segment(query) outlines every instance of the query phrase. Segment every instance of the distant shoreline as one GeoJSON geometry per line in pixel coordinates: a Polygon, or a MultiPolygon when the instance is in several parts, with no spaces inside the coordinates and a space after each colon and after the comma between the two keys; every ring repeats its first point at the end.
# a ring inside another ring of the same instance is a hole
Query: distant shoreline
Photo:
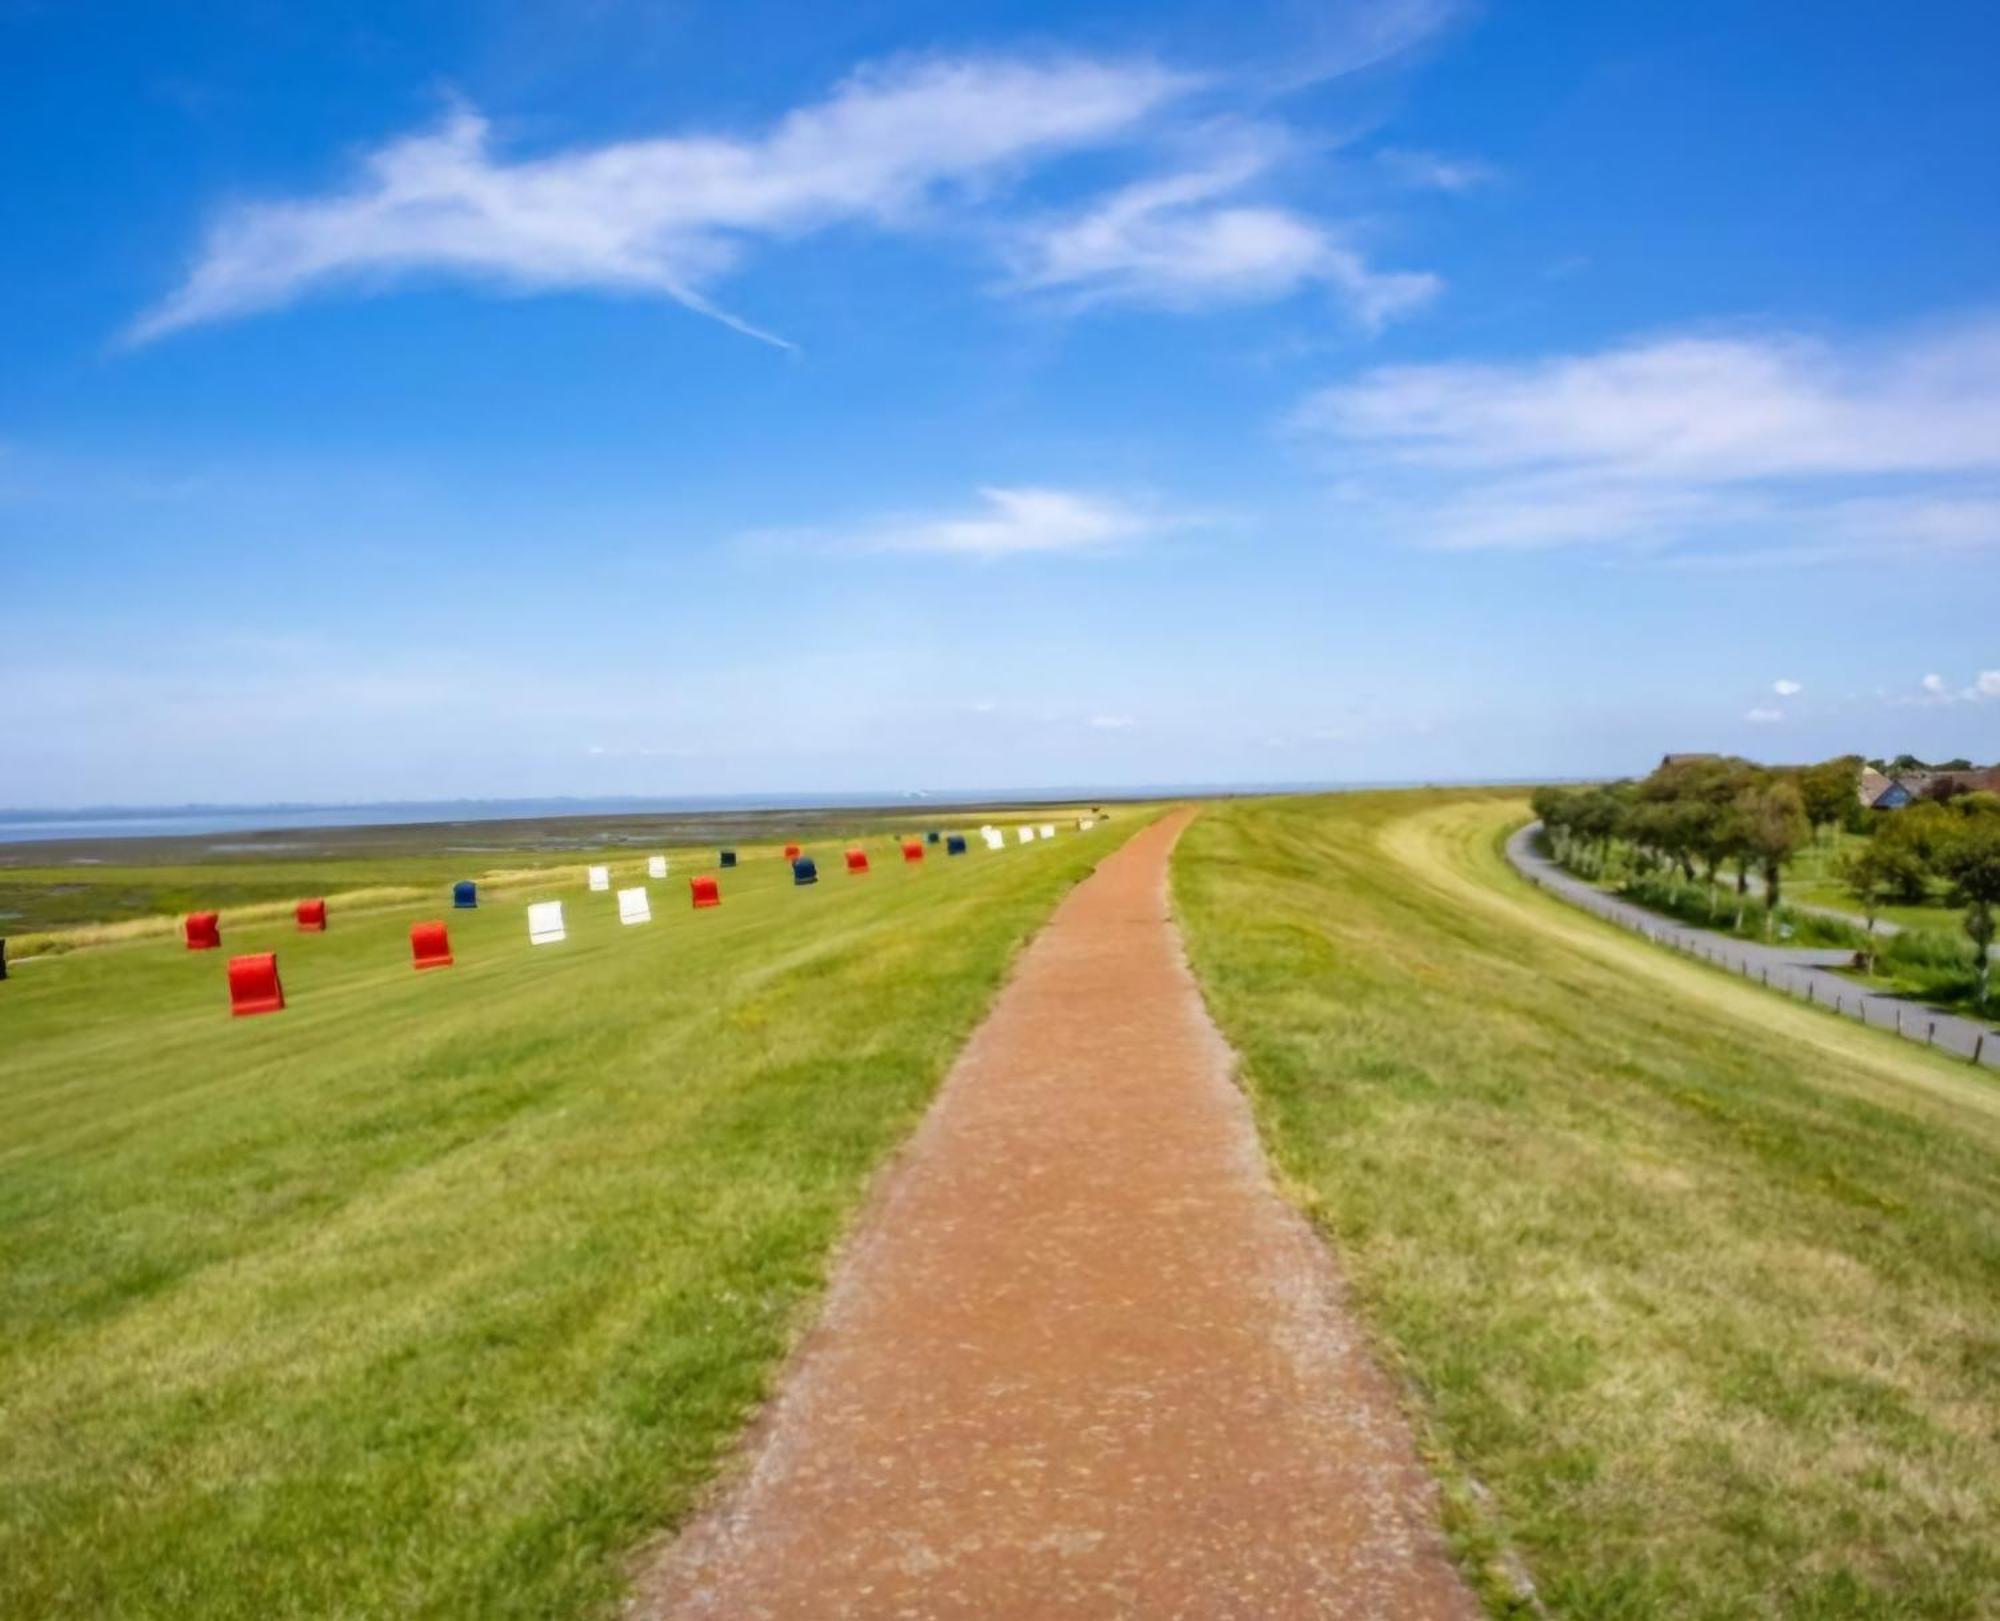
{"type": "Polygon", "coordinates": [[[859,819],[910,822],[1019,808],[1109,805],[1435,786],[1507,786],[1499,781],[1479,784],[1362,783],[1180,784],[892,794],[816,794],[386,802],[349,805],[190,806],[59,811],[0,811],[0,868],[76,864],[149,864],[233,857],[419,853],[593,846],[767,836],[784,826],[802,832],[859,819]]]}
{"type": "Polygon", "coordinates": [[[908,811],[1002,804],[1067,804],[1080,798],[1134,800],[1220,791],[1215,788],[1103,788],[1097,785],[1039,790],[951,790],[947,792],[857,792],[853,794],[661,794],[657,796],[523,796],[519,798],[441,798],[437,800],[368,800],[351,804],[161,804],[157,806],[83,806],[56,811],[0,811],[0,845],[41,845],[148,839],[211,839],[217,835],[325,834],[358,829],[410,829],[512,823],[667,817],[676,819],[832,811],[908,811]]]}

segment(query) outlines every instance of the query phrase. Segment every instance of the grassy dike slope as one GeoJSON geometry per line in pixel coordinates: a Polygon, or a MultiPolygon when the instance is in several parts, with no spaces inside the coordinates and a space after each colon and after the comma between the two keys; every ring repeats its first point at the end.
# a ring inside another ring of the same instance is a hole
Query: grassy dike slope
{"type": "Polygon", "coordinates": [[[1209,809],[1184,836],[1175,861],[1175,900],[1212,1010],[1240,1053],[1266,1142],[1284,1177],[1331,1237],[1383,1356],[1401,1372],[1448,1496],[1452,1531],[1498,1612],[1511,1607],[1502,1554],[1516,1555],[1553,1614],[1580,1617],[1964,1617],[2000,1615],[2000,1087],[1910,1045],[1773,997],[1580,916],[1515,879],[1498,854],[1499,835],[1526,815],[1517,798],[1427,792],[1241,803],[1209,809]]]}
{"type": "Polygon", "coordinates": [[[609,897],[566,887],[570,941],[531,952],[519,903],[440,913],[438,902],[335,915],[325,937],[300,937],[280,920],[224,922],[230,951],[277,947],[292,1007],[275,1017],[228,1019],[221,958],[146,939],[27,964],[0,992],[0,1616],[565,1616],[609,1611],[632,1545],[680,1515],[758,1398],[871,1171],[914,1122],[1020,946],[1067,889],[1146,818],[1125,816],[1091,834],[906,867],[880,839],[871,876],[850,879],[824,847],[820,885],[797,891],[774,853],[748,850],[718,912],[690,913],[683,866],[654,892],[654,923],[621,929],[609,897]],[[420,975],[408,966],[408,922],[448,917],[458,966],[420,975]]]}

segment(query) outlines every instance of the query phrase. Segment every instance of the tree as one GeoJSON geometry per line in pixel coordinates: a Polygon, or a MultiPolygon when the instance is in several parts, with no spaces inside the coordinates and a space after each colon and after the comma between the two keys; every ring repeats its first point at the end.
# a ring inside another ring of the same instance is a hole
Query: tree
{"type": "Polygon", "coordinates": [[[1734,872],[1736,907],[1732,928],[1741,929],[1749,891],[1749,873],[1755,861],[1755,854],[1748,836],[1748,818],[1743,802],[1744,795],[1739,795],[1724,811],[1718,820],[1716,839],[1722,860],[1728,863],[1734,872]]]}
{"type": "Polygon", "coordinates": [[[1678,867],[1683,877],[1690,882],[1694,878],[1695,824],[1701,808],[1693,803],[1650,798],[1642,798],[1631,806],[1625,817],[1625,830],[1628,837],[1666,862],[1678,867]]]}
{"type": "Polygon", "coordinates": [[[1732,807],[1744,784],[1755,776],[1755,768],[1737,757],[1680,761],[1662,765],[1634,789],[1634,814],[1639,826],[1664,839],[1673,857],[1689,877],[1694,863],[1699,862],[1709,890],[1709,913],[1713,915],[1718,871],[1732,851],[1732,807]]]}
{"type": "Polygon", "coordinates": [[[1577,795],[1575,790],[1551,786],[1535,789],[1531,797],[1531,808],[1547,832],[1556,858],[1566,864],[1570,858],[1571,824],[1577,795]]]}
{"type": "Polygon", "coordinates": [[[1929,898],[1928,879],[1943,842],[1949,836],[1954,824],[1953,814],[1938,804],[1923,802],[1890,814],[1870,840],[1893,858],[1890,867],[1894,899],[1907,904],[1920,904],[1929,898]]]}
{"type": "Polygon", "coordinates": [[[1899,864],[1903,858],[1901,853],[1872,840],[1842,857],[1835,866],[1836,876],[1862,909],[1868,935],[1867,968],[1872,973],[1876,962],[1875,940],[1876,919],[1882,902],[1897,889],[1901,876],[1899,864]]]}
{"type": "Polygon", "coordinates": [[[1596,871],[1602,871],[1612,842],[1626,831],[1628,784],[1619,783],[1610,785],[1598,785],[1574,791],[1562,809],[1571,854],[1584,853],[1596,871]]]}
{"type": "Polygon", "coordinates": [[[1791,780],[1767,775],[1740,797],[1743,844],[1763,875],[1768,920],[1780,907],[1783,867],[1810,838],[1811,832],[1798,786],[1791,780]]]}
{"type": "MultiPolygon", "coordinates": [[[[1887,900],[1918,905],[1929,897],[1930,856],[1927,840],[1902,834],[1900,821],[1892,828],[1885,828],[1838,864],[1835,874],[1858,900],[1863,899],[1856,880],[1867,882],[1876,890],[1876,906],[1887,900]]],[[[1872,933],[1874,913],[1870,911],[1870,927],[1872,933]]],[[[1920,824],[1915,830],[1919,836],[1924,832],[1920,824]]]]}
{"type": "Polygon", "coordinates": [[[1974,943],[1977,957],[1977,1005],[1984,1010],[1990,990],[1991,948],[1995,933],[1995,907],[2000,904],[2000,814],[1979,811],[1960,817],[1939,850],[1937,864],[1941,874],[1951,881],[1954,902],[1965,907],[1965,930],[1974,943]]]}
{"type": "Polygon", "coordinates": [[[1798,784],[1807,817],[1816,835],[1823,829],[1840,825],[1858,801],[1862,762],[1858,756],[1844,756],[1808,768],[1799,775],[1798,784]]]}

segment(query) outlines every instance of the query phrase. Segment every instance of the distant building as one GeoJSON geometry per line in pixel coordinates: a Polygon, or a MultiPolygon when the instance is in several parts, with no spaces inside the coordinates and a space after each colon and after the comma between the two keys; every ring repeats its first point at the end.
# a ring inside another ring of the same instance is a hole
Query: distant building
{"type": "Polygon", "coordinates": [[[2000,793],[2000,766],[1965,770],[1943,770],[1930,773],[1930,782],[1934,784],[1948,782],[1952,784],[1954,793],[1991,792],[2000,793]]]}
{"type": "Polygon", "coordinates": [[[1904,808],[1913,803],[1920,797],[1923,781],[1914,775],[1904,778],[1886,778],[1875,772],[1864,773],[1863,802],[1868,809],[1886,811],[1904,808]],[[1867,777],[1878,777],[1882,780],[1870,798],[1867,777]]]}
{"type": "Polygon", "coordinates": [[[1719,755],[1711,753],[1668,753],[1662,757],[1661,768],[1669,768],[1719,759],[1719,755]]]}
{"type": "Polygon", "coordinates": [[[1887,811],[1904,808],[1923,799],[1949,784],[1953,793],[2000,792],[2000,768],[1977,768],[1966,770],[1904,772],[1891,776],[1870,768],[1863,771],[1860,792],[1863,805],[1871,809],[1887,811]]]}

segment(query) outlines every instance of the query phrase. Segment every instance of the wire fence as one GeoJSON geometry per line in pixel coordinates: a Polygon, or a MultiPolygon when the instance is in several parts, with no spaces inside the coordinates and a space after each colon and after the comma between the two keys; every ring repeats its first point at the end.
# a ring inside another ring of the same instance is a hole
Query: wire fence
{"type": "Polygon", "coordinates": [[[1853,985],[1831,971],[1831,964],[1849,961],[1847,951],[1800,952],[1722,937],[1695,928],[1666,922],[1635,904],[1604,892],[1560,868],[1534,848],[1539,822],[1518,830],[1506,843],[1508,860],[1527,881],[1570,904],[1638,934],[1657,945],[1834,1013],[1960,1057],[1983,1067],[2000,1069],[2000,1034],[1971,1018],[1938,1010],[1893,995],[1853,985]]]}

